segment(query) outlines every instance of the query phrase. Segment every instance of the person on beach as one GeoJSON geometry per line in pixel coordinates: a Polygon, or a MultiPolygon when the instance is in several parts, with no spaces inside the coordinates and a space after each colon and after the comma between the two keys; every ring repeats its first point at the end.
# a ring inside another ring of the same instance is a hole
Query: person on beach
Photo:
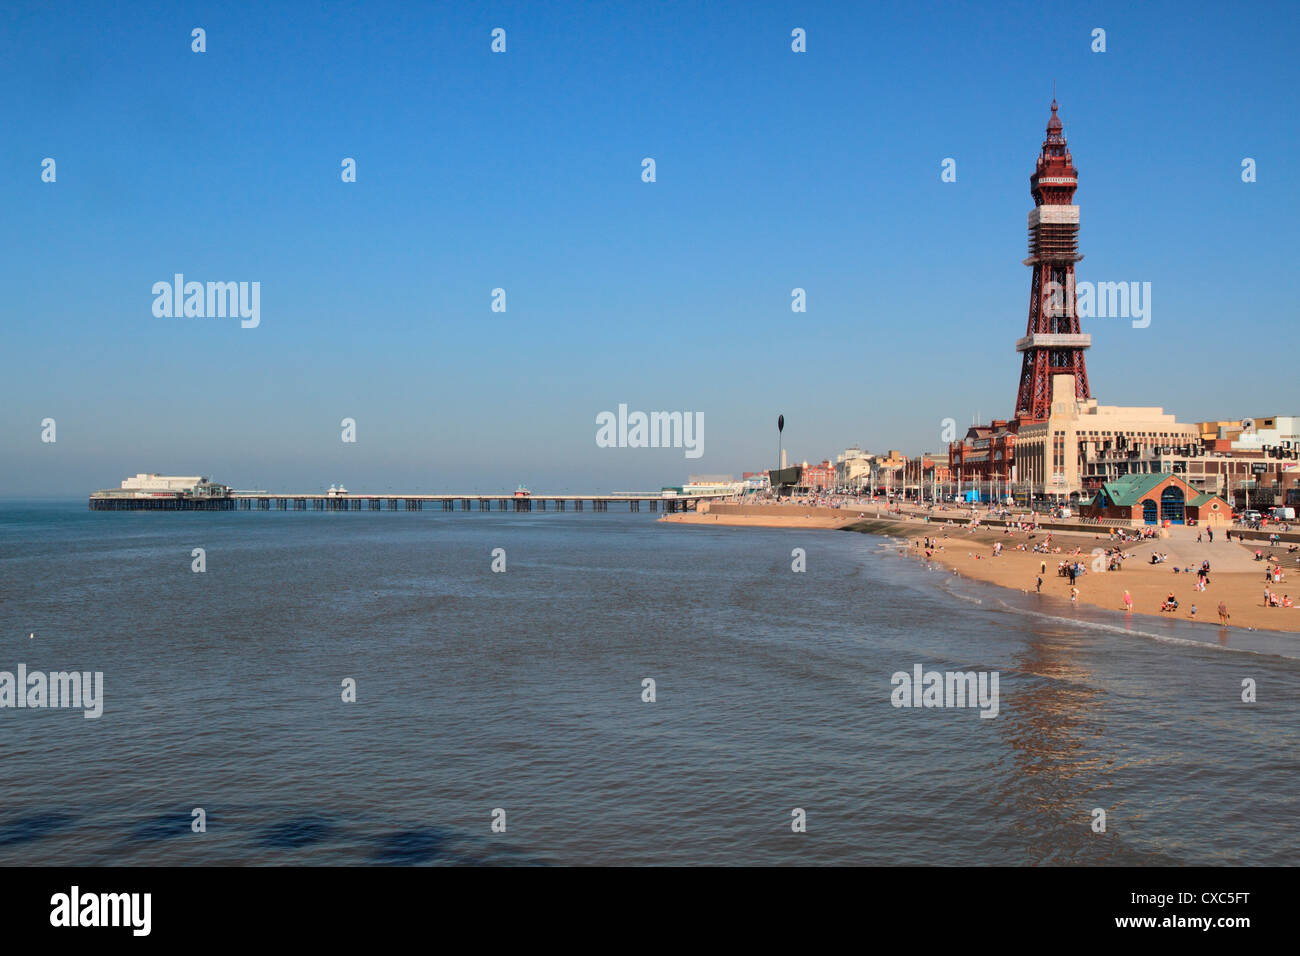
{"type": "Polygon", "coordinates": [[[1043,579],[1041,573],[1037,578],[1036,593],[1041,593],[1041,588],[1043,583],[1043,579]]]}
{"type": "Polygon", "coordinates": [[[1218,606],[1218,613],[1220,624],[1226,627],[1230,618],[1227,607],[1225,602],[1221,601],[1218,606]]]}
{"type": "Polygon", "coordinates": [[[1195,604],[1193,604],[1190,609],[1190,614],[1192,618],[1195,618],[1197,614],[1197,608],[1195,604]]]}
{"type": "Polygon", "coordinates": [[[1041,560],[1040,563],[1040,575],[1045,575],[1047,567],[1045,560],[1041,560]]]}
{"type": "Polygon", "coordinates": [[[1209,526],[1206,530],[1208,537],[1209,543],[1213,543],[1213,528],[1209,526]]]}
{"type": "Polygon", "coordinates": [[[1125,590],[1123,596],[1125,607],[1127,611],[1131,611],[1133,606],[1132,598],[1129,591],[1125,590]]]}
{"type": "Polygon", "coordinates": [[[1071,587],[1071,600],[1072,604],[1077,604],[1077,600],[1079,595],[1079,589],[1076,587],[1071,587]]]}

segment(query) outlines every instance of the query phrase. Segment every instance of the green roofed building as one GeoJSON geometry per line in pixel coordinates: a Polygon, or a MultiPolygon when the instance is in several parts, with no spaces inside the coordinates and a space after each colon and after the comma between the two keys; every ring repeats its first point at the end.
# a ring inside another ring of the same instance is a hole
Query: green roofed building
{"type": "Polygon", "coordinates": [[[1165,524],[1229,524],[1231,520],[1230,508],[1221,496],[1200,492],[1179,476],[1171,473],[1131,474],[1105,482],[1089,505],[1082,510],[1086,517],[1125,521],[1134,524],[1156,525],[1165,524]]]}

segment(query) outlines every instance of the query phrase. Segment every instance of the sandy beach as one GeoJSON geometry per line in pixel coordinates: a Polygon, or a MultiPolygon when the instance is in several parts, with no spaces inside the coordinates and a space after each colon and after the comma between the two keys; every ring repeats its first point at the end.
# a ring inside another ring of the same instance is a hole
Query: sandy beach
{"type": "Polygon", "coordinates": [[[1108,540],[1107,531],[1051,531],[1051,553],[1032,552],[1032,546],[1046,542],[1050,529],[1009,534],[999,527],[969,529],[944,522],[956,513],[939,513],[929,522],[908,514],[890,514],[876,506],[835,509],[796,505],[765,505],[754,507],[708,508],[699,513],[666,514],[659,521],[684,525],[852,530],[906,538],[902,554],[945,567],[969,578],[1027,593],[1035,592],[1043,564],[1041,593],[1070,601],[1071,581],[1057,572],[1061,561],[1081,561],[1087,571],[1075,581],[1080,604],[1125,611],[1124,592],[1130,593],[1133,613],[1201,622],[1218,628],[1218,604],[1226,603],[1230,627],[1300,632],[1300,607],[1269,607],[1263,602],[1266,588],[1300,603],[1300,561],[1283,546],[1274,548],[1228,541],[1218,532],[1213,543],[1197,540],[1197,528],[1171,528],[1169,536],[1122,544],[1108,540]],[[1127,553],[1120,571],[1093,571],[1094,548],[1118,548],[1127,553]],[[1279,560],[1285,579],[1275,584],[1264,583],[1270,555],[1279,560]],[[1211,565],[1206,589],[1198,592],[1196,569],[1207,559],[1211,565]],[[1180,604],[1175,612],[1163,612],[1160,608],[1171,592],[1180,604]],[[1169,555],[1163,563],[1149,564],[1152,552],[1169,555]],[[932,538],[929,557],[923,544],[926,537],[932,538]],[[1001,554],[993,556],[996,542],[1002,542],[1001,554]],[[1266,560],[1254,560],[1257,546],[1266,560]]]}

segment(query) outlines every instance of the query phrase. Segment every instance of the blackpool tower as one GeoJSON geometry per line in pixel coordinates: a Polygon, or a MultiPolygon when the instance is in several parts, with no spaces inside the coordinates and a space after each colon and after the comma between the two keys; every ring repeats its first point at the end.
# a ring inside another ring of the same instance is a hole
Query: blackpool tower
{"type": "Polygon", "coordinates": [[[1026,335],[1017,341],[1016,350],[1022,353],[1022,367],[1014,415],[1019,424],[1047,420],[1050,411],[1052,375],[1073,374],[1077,400],[1090,398],[1084,354],[1090,343],[1090,336],[1081,333],[1075,295],[1075,263],[1083,258],[1077,251],[1079,208],[1072,202],[1078,178],[1053,98],[1045,142],[1030,181],[1035,207],[1028,215],[1029,255],[1023,263],[1033,269],[1030,303],[1026,335]]]}

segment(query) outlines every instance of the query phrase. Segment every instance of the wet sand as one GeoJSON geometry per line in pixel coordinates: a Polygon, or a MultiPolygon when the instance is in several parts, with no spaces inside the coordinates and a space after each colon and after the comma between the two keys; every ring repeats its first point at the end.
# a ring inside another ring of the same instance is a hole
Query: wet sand
{"type": "MultiPolygon", "coordinates": [[[[752,514],[720,514],[712,512],[667,514],[660,518],[660,522],[696,525],[712,525],[741,527],[839,529],[861,520],[857,511],[846,513],[838,511],[827,513],[830,509],[809,508],[789,510],[775,506],[755,509],[766,513],[752,514]]],[[[874,512],[865,512],[868,516],[874,512]]]]}

